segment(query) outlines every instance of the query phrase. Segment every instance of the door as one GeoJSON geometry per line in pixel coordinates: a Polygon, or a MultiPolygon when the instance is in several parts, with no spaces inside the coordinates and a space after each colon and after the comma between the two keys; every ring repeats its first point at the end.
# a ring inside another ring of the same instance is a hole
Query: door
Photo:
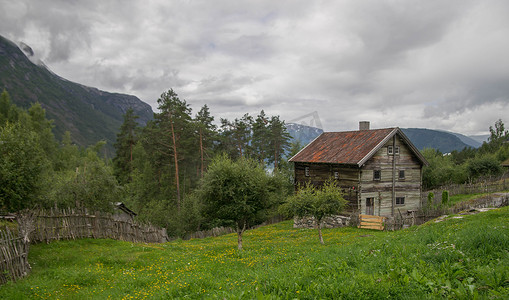
{"type": "Polygon", "coordinates": [[[366,212],[364,212],[368,215],[374,215],[374,198],[366,198],[366,212]]]}

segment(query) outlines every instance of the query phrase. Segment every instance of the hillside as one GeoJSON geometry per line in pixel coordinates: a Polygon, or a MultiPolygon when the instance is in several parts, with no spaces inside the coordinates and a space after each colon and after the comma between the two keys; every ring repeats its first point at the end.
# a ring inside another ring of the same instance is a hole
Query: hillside
{"type": "Polygon", "coordinates": [[[173,299],[178,298],[207,299],[408,299],[506,299],[509,295],[508,251],[509,245],[509,206],[480,214],[449,217],[438,223],[433,222],[403,230],[383,232],[350,227],[324,230],[325,246],[319,243],[316,230],[292,228],[292,222],[288,221],[247,231],[244,236],[244,250],[240,253],[236,248],[236,234],[186,241],[179,240],[163,244],[153,244],[121,242],[108,239],[101,240],[83,239],[31,245],[29,258],[33,272],[25,279],[0,287],[0,299],[173,299]]]}
{"type": "Polygon", "coordinates": [[[289,123],[285,125],[288,132],[292,138],[292,142],[295,141],[299,141],[302,146],[306,145],[312,141],[322,133],[323,133],[323,130],[315,127],[300,124],[294,123],[289,123]]]}
{"type": "Polygon", "coordinates": [[[419,150],[423,150],[425,148],[432,148],[437,149],[443,153],[449,153],[455,150],[460,151],[466,147],[473,147],[470,145],[468,145],[462,141],[459,137],[454,134],[447,132],[435,130],[418,128],[402,128],[402,130],[405,134],[419,150]]]}
{"type": "MultiPolygon", "coordinates": [[[[142,125],[154,117],[151,107],[135,96],[115,93],[110,93],[69,81],[58,76],[49,70],[42,64],[35,64],[12,42],[0,36],[0,90],[7,89],[13,103],[27,109],[33,102],[39,102],[46,111],[47,117],[54,120],[54,133],[59,139],[65,131],[70,131],[73,139],[78,145],[87,146],[95,143],[100,140],[106,140],[110,150],[116,138],[116,134],[123,120],[123,115],[128,108],[132,107],[136,115],[140,116],[139,121],[142,125]]],[[[28,46],[22,45],[28,56],[33,55],[33,51],[28,46]]]]}

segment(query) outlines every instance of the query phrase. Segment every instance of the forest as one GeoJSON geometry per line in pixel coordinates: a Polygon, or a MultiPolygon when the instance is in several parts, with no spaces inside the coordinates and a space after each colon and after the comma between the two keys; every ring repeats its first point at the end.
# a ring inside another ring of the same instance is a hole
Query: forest
{"type": "MultiPolygon", "coordinates": [[[[69,132],[58,138],[54,137],[52,121],[47,119],[43,108],[36,102],[26,111],[11,103],[8,92],[4,90],[0,97],[0,209],[2,213],[15,212],[29,208],[57,208],[78,207],[109,212],[113,210],[113,203],[122,202],[138,214],[137,219],[167,228],[169,236],[183,236],[187,233],[229,223],[218,223],[218,210],[203,200],[221,197],[209,184],[233,185],[236,189],[219,191],[232,194],[240,193],[242,199],[225,213],[233,215],[241,211],[250,217],[233,220],[238,228],[254,225],[278,211],[277,207],[294,193],[292,170],[287,160],[302,147],[299,143],[292,143],[284,122],[277,116],[267,116],[263,110],[256,116],[246,114],[234,120],[220,119],[216,121],[205,104],[194,116],[190,106],[171,89],[161,94],[158,100],[158,111],[146,126],[140,127],[132,110],[126,112],[114,146],[117,155],[111,160],[100,155],[105,142],[101,141],[86,148],[75,145],[69,132]],[[253,185],[243,186],[233,179],[245,177],[253,185]],[[264,207],[249,206],[248,203],[258,203],[256,199],[268,200],[264,207]],[[258,199],[246,197],[246,189],[255,191],[258,199]]],[[[445,155],[433,149],[424,149],[423,153],[430,164],[423,171],[423,190],[430,189],[448,183],[463,183],[489,176],[497,176],[503,173],[501,162],[509,158],[509,133],[499,119],[490,130],[490,140],[477,149],[468,148],[445,155]]]]}

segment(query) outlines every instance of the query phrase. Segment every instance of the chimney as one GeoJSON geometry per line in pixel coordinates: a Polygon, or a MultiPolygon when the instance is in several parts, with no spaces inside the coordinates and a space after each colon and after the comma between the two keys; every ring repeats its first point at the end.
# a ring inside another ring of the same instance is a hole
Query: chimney
{"type": "Polygon", "coordinates": [[[359,124],[359,130],[369,130],[370,128],[370,122],[368,121],[360,121],[359,124]]]}

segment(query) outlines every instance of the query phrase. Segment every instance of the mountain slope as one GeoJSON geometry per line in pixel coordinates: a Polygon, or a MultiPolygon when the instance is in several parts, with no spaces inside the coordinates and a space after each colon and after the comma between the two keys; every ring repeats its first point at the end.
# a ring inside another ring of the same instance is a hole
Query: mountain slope
{"type": "Polygon", "coordinates": [[[292,142],[295,141],[299,141],[302,146],[306,145],[312,141],[322,133],[323,133],[323,130],[315,127],[294,123],[287,123],[286,128],[288,132],[292,138],[292,142]]]}
{"type": "Polygon", "coordinates": [[[449,153],[455,150],[460,151],[466,147],[471,147],[460,140],[460,138],[453,133],[435,130],[426,129],[418,128],[402,128],[402,130],[405,134],[419,150],[426,148],[432,148],[437,149],[443,153],[449,153]]]}
{"type": "MultiPolygon", "coordinates": [[[[87,146],[95,143],[100,140],[106,140],[110,151],[116,138],[116,134],[123,121],[123,114],[131,107],[139,117],[138,121],[143,125],[154,116],[151,107],[135,96],[105,92],[91,87],[87,87],[64,79],[53,73],[43,66],[32,63],[24,53],[12,42],[0,36],[0,90],[7,90],[14,104],[28,109],[33,102],[39,102],[46,111],[47,117],[54,120],[55,127],[54,132],[59,139],[65,131],[70,131],[74,141],[81,146],[87,146]]],[[[24,45],[23,46],[29,56],[31,49],[24,45]]]]}

